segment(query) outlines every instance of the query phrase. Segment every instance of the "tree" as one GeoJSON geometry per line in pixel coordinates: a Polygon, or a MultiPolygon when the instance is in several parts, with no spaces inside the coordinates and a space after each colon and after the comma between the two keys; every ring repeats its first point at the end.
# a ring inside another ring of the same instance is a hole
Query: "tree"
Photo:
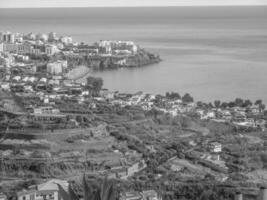
{"type": "Polygon", "coordinates": [[[262,100],[256,100],[254,104],[259,107],[260,114],[262,111],[264,111],[265,107],[265,106],[262,102],[262,100]]]}
{"type": "MultiPolygon", "coordinates": [[[[117,200],[119,195],[117,190],[115,189],[116,185],[116,183],[114,181],[110,180],[107,179],[107,177],[103,180],[101,184],[97,184],[96,182],[89,184],[88,183],[86,180],[85,176],[84,174],[82,182],[84,195],[84,200],[117,200]]],[[[66,191],[58,184],[59,189],[59,193],[63,199],[64,200],[77,200],[79,199],[73,190],[73,189],[70,184],[68,191],[66,191]]]]}
{"type": "Polygon", "coordinates": [[[218,108],[220,107],[221,103],[221,101],[219,100],[215,100],[214,103],[215,107],[218,108]]]}
{"type": "Polygon", "coordinates": [[[221,104],[222,109],[223,108],[227,108],[228,107],[228,103],[224,102],[222,103],[221,104]]]}
{"type": "Polygon", "coordinates": [[[239,107],[242,107],[244,103],[243,99],[239,98],[236,98],[235,101],[235,105],[239,107]]]}
{"type": "Polygon", "coordinates": [[[7,135],[9,130],[9,126],[8,125],[3,135],[0,139],[0,144],[3,143],[6,138],[7,135]]]}
{"type": "Polygon", "coordinates": [[[199,108],[203,108],[204,106],[203,102],[199,101],[197,103],[197,107],[199,108]]]}
{"type": "Polygon", "coordinates": [[[86,87],[89,91],[92,96],[98,96],[99,94],[99,92],[102,88],[103,84],[103,80],[104,79],[90,76],[87,78],[87,82],[86,87]]]}
{"type": "Polygon", "coordinates": [[[236,106],[236,103],[234,102],[230,102],[229,101],[228,106],[231,108],[236,106]]]}
{"type": "Polygon", "coordinates": [[[156,120],[159,115],[163,114],[163,112],[154,108],[153,108],[147,112],[148,115],[153,117],[154,120],[156,120]]]}
{"type": "Polygon", "coordinates": [[[258,105],[262,104],[262,100],[256,100],[254,104],[254,105],[258,105]]]}
{"type": "Polygon", "coordinates": [[[185,103],[190,103],[194,101],[193,97],[189,94],[187,93],[182,97],[182,101],[185,103]]]}
{"type": "Polygon", "coordinates": [[[264,105],[266,104],[261,104],[260,107],[260,112],[264,111],[266,106],[264,105]]]}
{"type": "Polygon", "coordinates": [[[172,93],[167,92],[165,96],[167,97],[165,98],[172,99],[181,99],[181,98],[180,94],[175,92],[170,92],[172,93]]]}
{"type": "Polygon", "coordinates": [[[208,104],[208,108],[211,108],[209,109],[213,108],[213,106],[211,102],[209,103],[208,104]]]}
{"type": "Polygon", "coordinates": [[[249,100],[245,100],[243,106],[243,107],[247,107],[252,106],[252,102],[249,100]]]}

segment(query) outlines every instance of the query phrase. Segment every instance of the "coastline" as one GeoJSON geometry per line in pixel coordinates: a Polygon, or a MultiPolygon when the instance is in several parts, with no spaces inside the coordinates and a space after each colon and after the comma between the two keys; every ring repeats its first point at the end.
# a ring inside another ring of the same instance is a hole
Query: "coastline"
{"type": "Polygon", "coordinates": [[[66,74],[66,78],[72,80],[76,82],[82,82],[84,78],[85,79],[92,71],[90,68],[83,65],[79,66],[78,66],[71,70],[66,74]]]}

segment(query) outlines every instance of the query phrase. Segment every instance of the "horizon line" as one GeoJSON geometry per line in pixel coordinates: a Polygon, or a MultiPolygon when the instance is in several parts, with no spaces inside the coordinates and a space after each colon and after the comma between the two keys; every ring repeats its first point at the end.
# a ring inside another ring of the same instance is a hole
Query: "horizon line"
{"type": "Polygon", "coordinates": [[[57,8],[167,8],[186,7],[259,7],[263,6],[266,7],[267,5],[267,4],[263,4],[247,5],[241,4],[243,5],[182,5],[170,6],[166,5],[144,6],[53,6],[35,7],[0,7],[0,9],[40,9],[57,8]]]}

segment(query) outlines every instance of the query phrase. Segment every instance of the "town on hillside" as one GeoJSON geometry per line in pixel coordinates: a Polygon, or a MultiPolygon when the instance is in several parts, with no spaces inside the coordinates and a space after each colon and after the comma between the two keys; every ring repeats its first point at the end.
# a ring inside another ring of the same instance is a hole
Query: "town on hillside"
{"type": "Polygon", "coordinates": [[[117,41],[100,41],[91,46],[81,43],[73,43],[72,38],[68,36],[57,37],[56,33],[44,34],[14,34],[7,31],[0,34],[0,187],[0,200],[14,199],[23,200],[51,200],[90,199],[86,197],[108,193],[114,195],[114,199],[127,200],[212,199],[267,200],[267,122],[267,112],[263,101],[259,99],[254,102],[247,99],[237,98],[229,102],[216,101],[212,102],[197,101],[188,93],[181,95],[176,92],[168,92],[164,95],[139,92],[133,94],[106,90],[103,86],[103,79],[89,75],[91,70],[103,70],[108,68],[129,67],[137,67],[161,61],[159,57],[142,49],[133,42],[117,41]],[[86,80],[80,82],[80,78],[86,80]]]}

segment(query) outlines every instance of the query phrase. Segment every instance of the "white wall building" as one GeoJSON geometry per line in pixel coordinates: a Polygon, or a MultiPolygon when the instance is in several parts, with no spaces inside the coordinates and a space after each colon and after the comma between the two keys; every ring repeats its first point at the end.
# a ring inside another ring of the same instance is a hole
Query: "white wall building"
{"type": "Polygon", "coordinates": [[[64,36],[60,38],[60,41],[65,44],[71,44],[73,41],[72,37],[66,36],[64,36]]]}
{"type": "Polygon", "coordinates": [[[52,55],[53,55],[59,51],[56,45],[46,45],[45,50],[45,52],[46,54],[51,56],[52,55]]]}
{"type": "Polygon", "coordinates": [[[18,200],[63,200],[63,198],[58,194],[59,188],[57,184],[61,185],[64,190],[67,191],[68,187],[68,182],[63,180],[56,179],[52,179],[40,185],[35,185],[30,187],[29,190],[20,192],[17,193],[18,200]]]}
{"type": "Polygon", "coordinates": [[[48,40],[51,41],[58,39],[57,38],[56,33],[54,32],[50,32],[48,35],[48,40]]]}
{"type": "Polygon", "coordinates": [[[211,152],[218,153],[222,151],[222,147],[221,143],[215,142],[213,142],[209,144],[208,147],[211,152]]]}
{"type": "Polygon", "coordinates": [[[2,39],[4,43],[14,43],[15,41],[15,35],[14,34],[9,32],[4,32],[6,33],[2,33],[2,39]]]}
{"type": "Polygon", "coordinates": [[[59,60],[59,61],[51,63],[48,63],[47,66],[47,72],[52,75],[61,75],[63,72],[65,68],[66,70],[67,66],[67,61],[63,61],[59,60]]]}
{"type": "Polygon", "coordinates": [[[0,52],[4,52],[4,45],[1,41],[0,46],[0,52]]]}

